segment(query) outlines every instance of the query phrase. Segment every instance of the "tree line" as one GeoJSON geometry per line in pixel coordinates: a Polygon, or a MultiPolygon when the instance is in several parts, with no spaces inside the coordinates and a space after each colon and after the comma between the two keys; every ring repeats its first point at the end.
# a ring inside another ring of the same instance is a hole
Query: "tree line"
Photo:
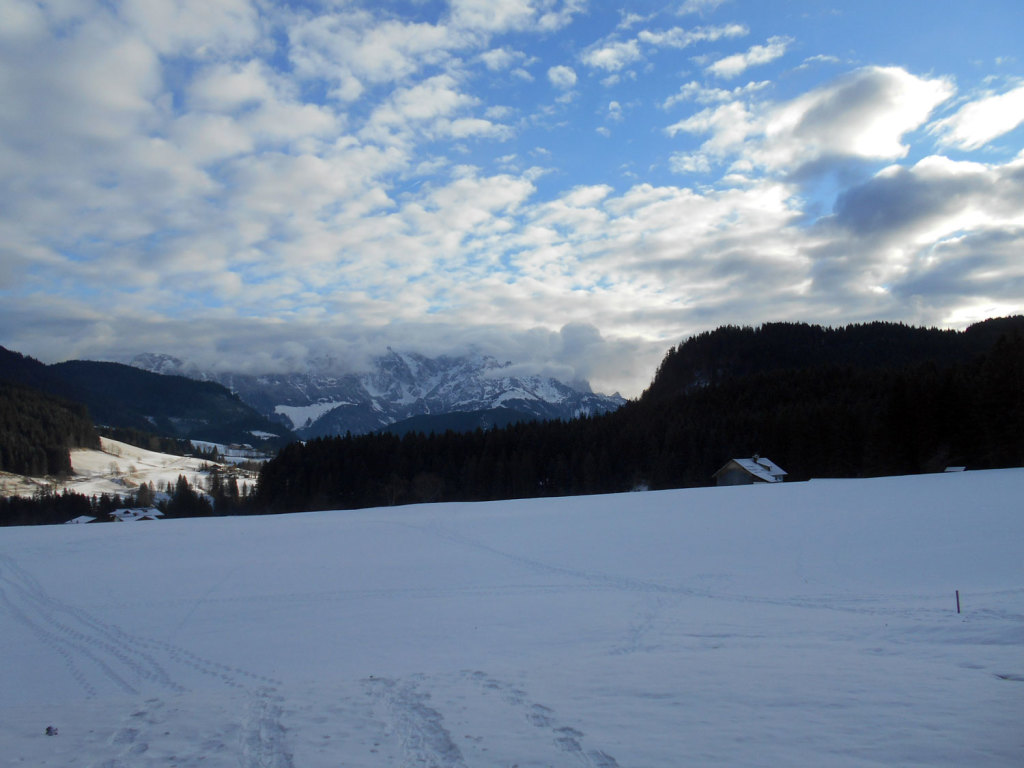
{"type": "Polygon", "coordinates": [[[141,483],[136,489],[123,493],[88,495],[67,490],[59,491],[42,489],[29,497],[0,497],[0,526],[61,524],[80,517],[92,517],[98,522],[111,522],[113,512],[123,509],[138,509],[151,508],[159,510],[165,518],[182,518],[250,514],[254,512],[255,495],[251,486],[244,482],[240,487],[235,476],[214,466],[207,474],[203,488],[196,487],[183,475],[159,488],[151,483],[141,483]]]}

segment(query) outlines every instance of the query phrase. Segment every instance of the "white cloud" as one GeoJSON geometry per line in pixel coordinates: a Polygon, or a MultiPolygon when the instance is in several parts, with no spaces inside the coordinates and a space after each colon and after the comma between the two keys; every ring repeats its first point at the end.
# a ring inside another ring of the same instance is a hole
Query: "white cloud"
{"type": "Polygon", "coordinates": [[[796,170],[818,160],[832,158],[895,159],[906,155],[909,147],[902,142],[905,134],[923,125],[935,107],[952,96],[954,87],[947,80],[919,78],[899,68],[868,67],[854,72],[787,102],[749,106],[739,102],[731,102],[703,111],[666,128],[670,136],[681,132],[713,134],[701,148],[704,153],[724,159],[732,155],[743,165],[771,170],[796,170]]]}
{"type": "Polygon", "coordinates": [[[562,65],[558,65],[548,69],[547,75],[549,80],[554,87],[564,90],[572,88],[577,83],[577,76],[575,71],[570,67],[562,65]]]}
{"type": "Polygon", "coordinates": [[[492,0],[451,0],[451,18],[453,25],[479,32],[498,33],[514,30],[535,29],[550,32],[565,26],[585,5],[584,0],[492,0]]]}
{"type": "Polygon", "coordinates": [[[708,173],[711,169],[711,164],[707,156],[701,153],[673,153],[668,164],[673,172],[685,174],[692,173],[708,173]]]}
{"type": "Polygon", "coordinates": [[[739,24],[729,24],[724,26],[687,29],[676,27],[665,30],[641,30],[636,37],[628,40],[620,40],[613,36],[597,42],[588,47],[581,56],[583,63],[590,67],[616,73],[637,62],[643,60],[644,54],[640,44],[654,48],[666,48],[683,49],[699,42],[712,41],[727,37],[745,36],[749,31],[746,26],[739,24]]]}
{"type": "Polygon", "coordinates": [[[346,101],[357,99],[364,91],[365,85],[401,81],[420,72],[425,68],[449,61],[454,52],[475,45],[478,41],[463,32],[441,25],[393,20],[378,20],[366,11],[354,11],[312,16],[298,15],[290,21],[288,28],[289,41],[288,54],[300,76],[307,78],[324,78],[334,83],[333,96],[346,101]]]}
{"type": "Polygon", "coordinates": [[[699,42],[715,41],[724,38],[740,37],[749,34],[749,29],[744,25],[734,23],[718,27],[702,27],[691,29],[677,27],[666,30],[658,31],[643,30],[638,33],[637,39],[646,44],[658,47],[667,47],[681,49],[688,47],[699,42]]]}
{"type": "Polygon", "coordinates": [[[445,73],[420,81],[415,85],[394,90],[388,101],[374,110],[361,134],[364,139],[380,143],[408,147],[420,136],[430,139],[445,137],[466,138],[472,136],[506,137],[510,135],[509,127],[487,120],[460,114],[479,105],[480,100],[461,91],[455,78],[445,73]]]}
{"type": "Polygon", "coordinates": [[[738,76],[750,67],[768,63],[783,56],[793,40],[788,37],[775,36],[768,39],[767,45],[755,45],[743,53],[732,55],[718,60],[707,67],[706,72],[726,79],[738,76]]]}
{"type": "Polygon", "coordinates": [[[582,62],[590,67],[612,72],[616,72],[641,59],[642,55],[637,40],[627,41],[607,41],[585,51],[581,57],[582,62]]]}
{"type": "Polygon", "coordinates": [[[1024,85],[1004,93],[992,95],[970,102],[962,107],[952,116],[938,121],[931,127],[931,131],[939,135],[939,140],[943,145],[968,150],[976,149],[1013,130],[1024,122],[1024,85]]]}
{"type": "Polygon", "coordinates": [[[692,100],[704,104],[736,100],[763,90],[771,85],[770,81],[752,81],[743,86],[738,86],[730,90],[708,87],[695,81],[690,81],[682,86],[678,92],[664,101],[661,107],[668,109],[681,102],[692,100]]]}
{"type": "Polygon", "coordinates": [[[529,25],[535,19],[535,10],[530,0],[451,0],[451,12],[453,23],[459,26],[491,32],[505,31],[511,29],[521,29],[529,25]]]}
{"type": "Polygon", "coordinates": [[[501,71],[509,68],[518,61],[526,57],[521,53],[504,48],[491,49],[479,55],[489,71],[501,71]]]}
{"type": "Polygon", "coordinates": [[[711,12],[728,0],[685,0],[677,11],[679,15],[685,15],[689,14],[711,12]]]}
{"type": "Polygon", "coordinates": [[[256,7],[248,0],[179,0],[173,3],[126,3],[122,9],[125,20],[139,30],[153,47],[162,54],[184,53],[203,57],[215,50],[217,56],[242,53],[250,49],[258,41],[261,30],[256,7]]]}

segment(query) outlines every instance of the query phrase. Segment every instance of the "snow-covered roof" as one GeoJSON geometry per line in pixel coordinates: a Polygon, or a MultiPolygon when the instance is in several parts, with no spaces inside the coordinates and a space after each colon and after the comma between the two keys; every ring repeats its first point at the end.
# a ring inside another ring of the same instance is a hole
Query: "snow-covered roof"
{"type": "Polygon", "coordinates": [[[715,477],[728,468],[731,464],[735,464],[758,479],[770,483],[782,482],[784,476],[788,473],[769,459],[755,455],[751,458],[741,458],[733,459],[715,473],[715,477]]]}
{"type": "Polygon", "coordinates": [[[67,521],[65,524],[85,524],[90,523],[96,520],[96,517],[86,516],[82,515],[67,521]]]}
{"type": "Polygon", "coordinates": [[[154,520],[163,517],[163,513],[158,509],[150,507],[148,508],[120,509],[112,511],[109,515],[119,521],[136,521],[146,519],[154,520]]]}

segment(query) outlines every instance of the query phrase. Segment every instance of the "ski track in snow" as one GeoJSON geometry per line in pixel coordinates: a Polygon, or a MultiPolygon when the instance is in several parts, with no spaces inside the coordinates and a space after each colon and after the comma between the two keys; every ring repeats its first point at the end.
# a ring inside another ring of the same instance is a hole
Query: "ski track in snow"
{"type": "MultiPolygon", "coordinates": [[[[42,644],[57,654],[88,700],[110,692],[138,696],[155,689],[170,695],[187,693],[188,687],[169,671],[175,664],[219,680],[225,687],[243,692],[250,701],[239,742],[239,758],[242,768],[293,768],[281,719],[282,709],[276,687],[282,682],[199,656],[169,642],[131,635],[115,625],[103,621],[80,608],[50,596],[31,573],[20,567],[12,557],[0,554],[0,610],[34,634],[42,644]]],[[[167,710],[162,698],[149,698],[107,741],[116,756],[90,763],[97,768],[117,768],[134,765],[149,748],[151,740],[166,734],[167,719],[153,716],[167,710]]],[[[194,758],[177,755],[175,766],[202,765],[208,755],[228,749],[216,732],[203,739],[194,758]]],[[[227,725],[225,733],[233,732],[236,726],[227,725]]]]}
{"type": "Polygon", "coordinates": [[[383,678],[373,678],[367,681],[368,688],[374,693],[383,706],[385,721],[401,745],[403,753],[402,766],[423,766],[427,768],[465,768],[466,764],[459,746],[455,743],[449,730],[445,727],[443,715],[429,705],[431,695],[418,690],[417,680],[399,681],[383,678]]]}
{"type": "Polygon", "coordinates": [[[372,696],[386,735],[396,742],[402,756],[398,764],[404,768],[466,768],[471,765],[576,765],[585,768],[620,768],[617,760],[605,751],[590,747],[583,732],[560,718],[552,708],[531,698],[522,688],[478,670],[467,670],[453,675],[430,676],[419,674],[403,679],[371,678],[364,681],[368,694],[372,696]],[[458,736],[464,730],[472,730],[465,713],[484,709],[506,723],[506,732],[539,753],[532,762],[520,755],[500,757],[498,747],[489,748],[482,738],[468,733],[458,736]]]}
{"type": "Polygon", "coordinates": [[[509,683],[498,680],[481,671],[475,671],[465,674],[485,690],[497,692],[502,700],[512,708],[520,713],[531,726],[543,732],[558,749],[573,759],[575,763],[590,768],[618,768],[619,764],[612,756],[602,750],[585,748],[584,743],[585,734],[560,720],[552,708],[534,700],[523,690],[509,683]]]}
{"type": "MultiPolygon", "coordinates": [[[[135,701],[128,714],[90,744],[90,768],[122,768],[165,761],[179,768],[198,768],[205,765],[239,765],[243,768],[296,768],[285,720],[285,700],[278,690],[282,682],[208,659],[170,642],[133,635],[65,601],[54,598],[10,556],[0,555],[0,611],[25,627],[60,657],[87,700],[120,693],[135,701]],[[187,685],[175,671],[178,666],[216,680],[224,686],[230,706],[213,717],[187,711],[187,685]],[[180,749],[183,739],[190,749],[180,749]]],[[[357,692],[339,690],[337,707],[361,722],[376,725],[376,736],[334,742],[329,746],[338,758],[361,753],[374,764],[400,765],[404,768],[460,768],[490,764],[483,738],[469,733],[460,736],[473,757],[469,761],[446,722],[447,715],[458,721],[457,699],[462,710],[473,710],[487,701],[501,703],[500,719],[525,725],[524,743],[534,743],[539,733],[548,747],[547,763],[595,768],[618,768],[618,761],[602,750],[589,748],[582,730],[557,716],[552,708],[531,698],[524,690],[479,670],[430,677],[420,674],[398,679],[368,678],[361,688],[373,700],[372,711],[356,713],[357,692]],[[382,742],[392,742],[389,754],[381,754],[382,742]],[[434,687],[446,698],[434,703],[434,687]]]]}

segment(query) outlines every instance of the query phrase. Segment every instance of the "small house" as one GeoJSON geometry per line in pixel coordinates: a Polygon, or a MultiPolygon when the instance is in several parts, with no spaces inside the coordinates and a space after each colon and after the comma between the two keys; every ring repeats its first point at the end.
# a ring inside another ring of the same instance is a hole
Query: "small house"
{"type": "Polygon", "coordinates": [[[748,485],[758,483],[781,483],[787,472],[770,460],[756,454],[752,457],[732,459],[713,474],[718,486],[748,485]]]}
{"type": "Polygon", "coordinates": [[[152,507],[146,508],[126,509],[118,509],[111,512],[110,515],[113,522],[130,522],[142,520],[156,520],[164,516],[160,510],[152,507]]]}
{"type": "Polygon", "coordinates": [[[84,516],[79,516],[65,522],[65,524],[86,524],[94,522],[97,518],[90,516],[84,516]]]}

